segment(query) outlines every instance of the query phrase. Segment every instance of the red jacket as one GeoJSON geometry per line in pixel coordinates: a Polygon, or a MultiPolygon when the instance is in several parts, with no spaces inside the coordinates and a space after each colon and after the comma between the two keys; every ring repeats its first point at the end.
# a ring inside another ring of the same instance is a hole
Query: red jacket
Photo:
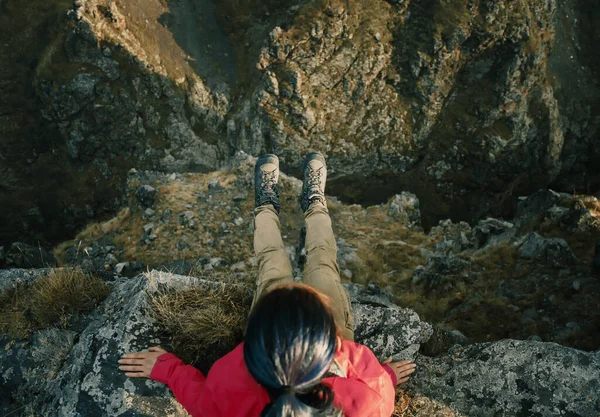
{"type": "MultiPolygon", "coordinates": [[[[199,370],[192,366],[186,365],[172,353],[160,355],[150,374],[151,379],[167,384],[177,399],[193,417],[259,417],[264,407],[270,400],[267,391],[253,379],[246,366],[243,354],[243,342],[232,351],[214,363],[206,378],[199,370]]],[[[323,384],[331,387],[334,393],[334,406],[342,409],[346,417],[390,417],[394,411],[396,378],[394,372],[389,366],[380,364],[370,349],[364,345],[344,340],[334,356],[338,362],[346,371],[346,378],[334,376],[323,379],[323,384]]]]}

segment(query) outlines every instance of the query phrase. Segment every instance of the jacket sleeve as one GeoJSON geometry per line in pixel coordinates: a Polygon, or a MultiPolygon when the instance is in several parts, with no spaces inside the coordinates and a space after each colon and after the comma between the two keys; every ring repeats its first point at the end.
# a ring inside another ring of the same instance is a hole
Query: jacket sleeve
{"type": "Polygon", "coordinates": [[[392,381],[393,386],[395,386],[397,382],[397,379],[395,371],[387,364],[388,363],[384,364],[382,363],[381,365],[386,372],[387,372],[390,377],[392,381]]]}
{"type": "Polygon", "coordinates": [[[377,411],[369,413],[355,414],[354,415],[374,417],[380,417],[392,415],[395,405],[395,396],[396,396],[394,384],[395,380],[395,374],[392,378],[393,371],[390,367],[380,363],[372,351],[366,346],[353,342],[349,342],[348,345],[350,351],[349,360],[352,365],[352,373],[347,376],[363,382],[380,395],[381,401],[377,408],[377,411]]]}
{"type": "Polygon", "coordinates": [[[171,353],[166,353],[158,357],[158,358],[150,374],[150,378],[159,382],[166,384],[173,393],[175,397],[193,417],[206,417],[200,406],[205,385],[206,379],[202,372],[193,366],[184,364],[184,362],[171,353]]]}

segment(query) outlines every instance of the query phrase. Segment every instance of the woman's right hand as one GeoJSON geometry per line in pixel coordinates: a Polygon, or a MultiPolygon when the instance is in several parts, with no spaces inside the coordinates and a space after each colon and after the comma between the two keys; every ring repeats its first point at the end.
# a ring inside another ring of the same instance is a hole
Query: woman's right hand
{"type": "Polygon", "coordinates": [[[391,362],[392,358],[390,357],[381,363],[389,365],[395,373],[396,377],[396,385],[404,383],[408,381],[410,375],[415,371],[416,365],[414,362],[407,360],[396,362],[391,362]]]}

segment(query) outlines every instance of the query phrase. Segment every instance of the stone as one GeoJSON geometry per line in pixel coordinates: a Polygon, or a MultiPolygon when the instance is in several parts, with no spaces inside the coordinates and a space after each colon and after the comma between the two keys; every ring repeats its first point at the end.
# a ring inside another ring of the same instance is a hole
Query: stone
{"type": "Polygon", "coordinates": [[[244,261],[240,261],[240,262],[234,264],[230,266],[230,269],[233,271],[243,271],[246,269],[246,265],[244,261]]]}
{"type": "Polygon", "coordinates": [[[157,190],[153,187],[149,185],[142,185],[138,186],[135,192],[136,199],[143,208],[150,208],[154,205],[155,197],[156,199],[157,190]]]}
{"type": "Polygon", "coordinates": [[[474,417],[501,416],[537,416],[565,415],[595,417],[599,411],[596,407],[600,388],[598,376],[600,372],[600,352],[586,352],[552,343],[512,340],[508,339],[495,342],[453,347],[446,355],[433,358],[422,356],[417,357],[417,372],[408,382],[409,389],[443,403],[463,414],[474,417]]]}
{"type": "Polygon", "coordinates": [[[118,263],[118,259],[111,253],[110,253],[106,255],[105,259],[105,263],[109,265],[111,268],[117,265],[118,263]]]}
{"type": "Polygon", "coordinates": [[[518,252],[520,256],[526,259],[535,259],[552,266],[561,267],[574,264],[576,260],[575,256],[565,240],[560,238],[551,238],[549,239],[541,237],[537,232],[531,232],[513,241],[513,245],[518,247],[518,252]]]}
{"type": "Polygon", "coordinates": [[[19,268],[38,268],[57,265],[57,261],[52,253],[43,248],[20,242],[13,242],[8,248],[4,256],[4,260],[6,267],[19,268]]]}
{"type": "Polygon", "coordinates": [[[226,261],[223,259],[218,257],[214,257],[209,259],[209,265],[215,268],[217,267],[221,267],[226,265],[226,261]]]}
{"type": "Polygon", "coordinates": [[[462,221],[458,223],[454,223],[450,220],[441,220],[439,224],[431,229],[429,233],[429,237],[438,241],[435,245],[435,251],[440,254],[448,255],[452,254],[456,254],[468,249],[475,247],[476,244],[473,235],[473,231],[467,222],[462,221]]]}
{"type": "Polygon", "coordinates": [[[414,194],[407,192],[403,192],[394,196],[388,203],[387,212],[388,216],[414,230],[421,230],[421,217],[418,198],[414,194]]]}
{"type": "Polygon", "coordinates": [[[144,233],[149,234],[152,232],[155,226],[156,225],[152,222],[150,223],[148,223],[143,226],[144,233]]]}
{"type": "Polygon", "coordinates": [[[217,178],[214,178],[210,180],[208,186],[209,190],[214,190],[219,188],[220,187],[219,182],[217,178]]]}
{"type": "Polygon", "coordinates": [[[559,193],[549,189],[541,189],[535,193],[519,201],[516,210],[516,218],[523,222],[528,220],[536,216],[545,214],[545,212],[561,202],[562,199],[572,200],[572,196],[564,193],[559,193]]]}
{"type": "Polygon", "coordinates": [[[502,242],[508,241],[515,235],[517,230],[512,223],[498,219],[492,218],[488,218],[480,221],[473,229],[473,234],[478,248],[486,246],[495,246],[502,242]]]}
{"type": "Polygon", "coordinates": [[[122,262],[116,264],[114,269],[116,273],[121,274],[122,274],[125,269],[129,266],[129,262],[122,262]]]}
{"type": "Polygon", "coordinates": [[[12,268],[10,269],[0,269],[0,292],[14,288],[19,285],[26,285],[32,283],[40,277],[46,275],[50,270],[50,268],[24,269],[18,268],[12,268]]]}
{"type": "Polygon", "coordinates": [[[411,282],[415,285],[423,286],[427,292],[435,289],[443,290],[445,285],[452,282],[452,277],[456,275],[462,275],[470,266],[470,262],[454,256],[435,255],[428,258],[426,265],[417,267],[413,272],[411,276],[411,282]]]}

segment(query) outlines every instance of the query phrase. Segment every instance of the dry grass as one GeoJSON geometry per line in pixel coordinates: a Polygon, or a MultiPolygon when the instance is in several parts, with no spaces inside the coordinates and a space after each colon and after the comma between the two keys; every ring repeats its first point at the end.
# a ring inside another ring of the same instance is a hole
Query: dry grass
{"type": "Polygon", "coordinates": [[[411,403],[411,399],[409,395],[402,389],[396,388],[396,403],[394,411],[391,417],[406,417],[406,413],[409,409],[411,403]]]}
{"type": "Polygon", "coordinates": [[[590,211],[592,215],[598,218],[600,218],[600,200],[594,197],[584,196],[581,200],[585,207],[590,211]]]}
{"type": "MultiPolygon", "coordinates": [[[[442,281],[435,288],[428,292],[424,288],[416,287],[412,284],[410,274],[399,277],[393,284],[394,301],[400,306],[412,308],[425,320],[432,323],[442,323],[450,310],[464,302],[469,297],[481,297],[483,306],[490,306],[507,305],[506,300],[500,300],[494,294],[498,286],[499,281],[517,278],[528,271],[516,272],[517,254],[515,249],[505,244],[475,256],[468,257],[472,264],[468,274],[458,273],[454,275],[444,276],[442,281]],[[472,274],[477,274],[478,279],[473,279],[472,274]]],[[[471,322],[484,333],[489,330],[490,320],[492,325],[494,318],[489,316],[485,307],[480,310],[474,311],[470,308],[468,313],[474,315],[470,318],[465,315],[464,320],[471,322]],[[478,315],[482,317],[474,317],[478,315]]],[[[460,330],[465,330],[461,323],[453,322],[454,327],[460,330]]],[[[490,307],[490,313],[498,310],[490,307]]]]}
{"type": "Polygon", "coordinates": [[[0,294],[0,330],[13,338],[28,338],[34,331],[52,326],[66,328],[71,319],[77,315],[87,313],[94,309],[110,292],[109,287],[99,278],[85,274],[79,269],[61,269],[52,269],[46,276],[40,278],[32,284],[17,286],[0,294]]]}
{"type": "Polygon", "coordinates": [[[250,283],[237,286],[227,286],[223,285],[220,289],[208,289],[201,286],[190,287],[182,290],[160,290],[154,294],[149,294],[152,307],[152,315],[163,329],[171,349],[175,354],[187,363],[194,364],[206,373],[215,361],[226,354],[242,341],[247,318],[252,300],[250,283]]]}

